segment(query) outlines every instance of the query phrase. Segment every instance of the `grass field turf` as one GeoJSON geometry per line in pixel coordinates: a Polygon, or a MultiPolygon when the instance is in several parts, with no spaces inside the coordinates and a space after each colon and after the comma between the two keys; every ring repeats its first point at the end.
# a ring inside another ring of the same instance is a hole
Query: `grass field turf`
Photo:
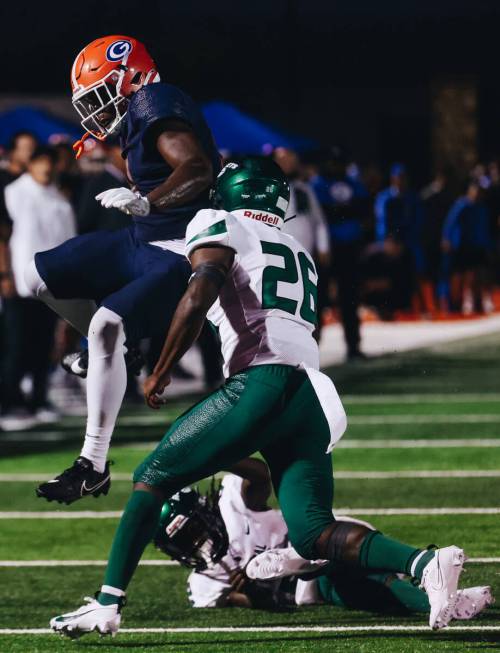
{"type": "MultiPolygon", "coordinates": [[[[335,507],[351,509],[363,517],[363,509],[408,508],[500,508],[500,478],[481,476],[481,471],[500,472],[500,393],[498,374],[500,359],[500,336],[492,336],[331,370],[340,392],[346,393],[346,410],[352,419],[343,446],[334,452],[334,468],[348,477],[336,480],[335,507]],[[441,474],[438,478],[349,478],[350,472],[399,472],[419,470],[441,474]],[[455,478],[450,472],[477,471],[477,478],[455,478]],[[479,446],[487,440],[499,440],[494,446],[479,446]],[[392,441],[389,449],[374,440],[392,441]],[[403,417],[404,423],[388,422],[403,417]]],[[[479,627],[486,630],[466,631],[451,628],[442,633],[408,630],[387,632],[355,629],[378,627],[420,628],[426,624],[422,617],[394,617],[343,610],[326,606],[306,608],[283,613],[237,610],[194,610],[189,607],[185,592],[186,571],[179,567],[140,567],[130,589],[130,603],[125,612],[125,628],[329,628],[349,628],[342,632],[259,630],[251,632],[204,632],[122,633],[114,640],[100,640],[94,635],[72,643],[47,634],[2,634],[4,629],[47,628],[49,617],[79,605],[82,597],[93,592],[101,584],[102,567],[78,566],[74,567],[0,567],[0,650],[17,652],[94,650],[99,651],[230,651],[238,647],[243,651],[328,651],[394,652],[500,650],[500,631],[487,629],[500,626],[500,610],[494,607],[474,622],[455,622],[458,627],[479,627]]],[[[0,436],[3,452],[0,462],[0,495],[2,511],[46,511],[60,508],[34,499],[34,481],[21,477],[26,474],[44,479],[71,462],[81,437],[81,420],[70,418],[51,429],[39,429],[40,438],[32,431],[25,439],[0,436]]],[[[0,519],[0,559],[13,561],[54,560],[105,560],[117,519],[8,519],[0,519]]],[[[365,517],[386,533],[416,544],[457,542],[474,558],[500,556],[500,514],[420,515],[377,515],[365,517]]],[[[114,472],[124,479],[164,431],[164,423],[186,408],[185,402],[170,406],[168,413],[154,414],[143,410],[125,411],[113,443],[114,472]]],[[[68,512],[121,510],[130,489],[128,481],[115,481],[109,497],[85,500],[63,510],[68,512]]],[[[469,563],[461,585],[490,583],[500,596],[500,564],[469,563]]],[[[162,559],[158,553],[149,547],[144,559],[162,559]]]]}

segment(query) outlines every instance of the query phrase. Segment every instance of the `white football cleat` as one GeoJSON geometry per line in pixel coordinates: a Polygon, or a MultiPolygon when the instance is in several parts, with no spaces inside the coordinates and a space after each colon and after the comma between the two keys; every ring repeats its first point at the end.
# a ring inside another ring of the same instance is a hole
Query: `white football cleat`
{"type": "Polygon", "coordinates": [[[115,604],[105,606],[100,604],[97,600],[89,597],[85,597],[86,604],[80,607],[78,610],[55,617],[50,620],[50,626],[54,631],[71,638],[75,639],[93,631],[97,631],[102,635],[115,635],[119,628],[121,619],[120,609],[121,605],[115,604]]]}
{"type": "Polygon", "coordinates": [[[265,580],[282,578],[289,576],[300,575],[316,571],[329,563],[325,560],[315,560],[311,561],[303,559],[293,548],[289,548],[271,549],[263,552],[252,559],[246,567],[245,571],[248,578],[255,580],[265,580]]]}
{"type": "Polygon", "coordinates": [[[446,627],[453,617],[459,599],[459,595],[457,590],[458,582],[466,558],[462,549],[455,546],[450,546],[444,548],[436,549],[434,558],[426,565],[423,571],[420,587],[424,589],[428,596],[430,607],[429,625],[433,629],[438,629],[446,627]]]}
{"type": "Polygon", "coordinates": [[[481,587],[477,587],[465,588],[457,592],[459,596],[453,615],[452,619],[466,620],[474,618],[487,607],[494,603],[494,598],[491,592],[491,586],[485,586],[481,587]]]}

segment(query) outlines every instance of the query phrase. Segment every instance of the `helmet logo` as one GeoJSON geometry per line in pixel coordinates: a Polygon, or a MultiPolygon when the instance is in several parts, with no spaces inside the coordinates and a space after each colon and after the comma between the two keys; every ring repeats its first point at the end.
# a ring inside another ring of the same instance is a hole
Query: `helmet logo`
{"type": "Polygon", "coordinates": [[[119,40],[112,43],[107,49],[106,53],[106,57],[109,61],[113,62],[122,60],[125,56],[129,54],[132,49],[132,46],[130,42],[126,40],[119,40]]]}
{"type": "Polygon", "coordinates": [[[237,169],[240,166],[236,163],[232,162],[228,162],[222,169],[217,176],[218,178],[222,176],[229,170],[237,169]]]}

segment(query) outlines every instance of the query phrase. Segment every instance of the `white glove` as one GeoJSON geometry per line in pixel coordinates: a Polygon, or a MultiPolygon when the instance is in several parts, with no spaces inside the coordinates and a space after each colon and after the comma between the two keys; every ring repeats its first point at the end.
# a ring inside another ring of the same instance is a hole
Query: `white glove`
{"type": "Polygon", "coordinates": [[[147,216],[150,212],[150,204],[147,198],[140,195],[140,193],[136,193],[125,187],[110,189],[98,194],[95,198],[105,208],[116,208],[129,215],[142,216],[147,216]]]}

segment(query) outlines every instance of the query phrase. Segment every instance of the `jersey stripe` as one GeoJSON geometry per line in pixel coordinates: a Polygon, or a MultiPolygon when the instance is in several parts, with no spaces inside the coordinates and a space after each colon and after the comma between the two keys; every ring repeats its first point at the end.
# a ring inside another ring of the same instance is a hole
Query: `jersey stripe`
{"type": "Polygon", "coordinates": [[[227,232],[226,221],[224,219],[212,225],[198,234],[197,234],[190,239],[187,244],[188,245],[197,240],[207,237],[213,236],[227,232]]]}

